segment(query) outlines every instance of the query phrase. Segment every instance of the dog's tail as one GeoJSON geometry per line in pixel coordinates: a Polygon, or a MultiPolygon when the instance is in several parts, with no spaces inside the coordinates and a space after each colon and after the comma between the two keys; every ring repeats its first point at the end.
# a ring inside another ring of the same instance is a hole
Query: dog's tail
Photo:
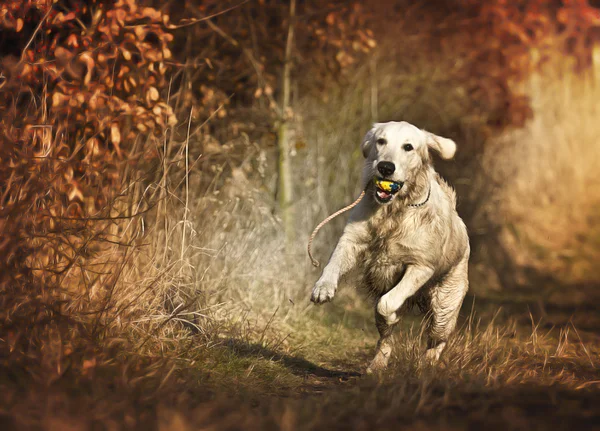
{"type": "Polygon", "coordinates": [[[318,267],[321,265],[317,260],[313,258],[311,251],[312,247],[312,243],[319,230],[326,224],[334,218],[343,213],[351,209],[357,205],[362,199],[365,195],[365,190],[363,190],[359,197],[351,204],[341,209],[329,216],[320,223],[314,230],[309,238],[307,250],[313,266],[318,267]]]}

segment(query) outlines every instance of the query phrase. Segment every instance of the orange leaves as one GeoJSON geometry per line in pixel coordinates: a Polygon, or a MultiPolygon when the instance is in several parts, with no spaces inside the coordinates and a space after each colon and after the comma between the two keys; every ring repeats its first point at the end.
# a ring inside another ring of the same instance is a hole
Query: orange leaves
{"type": "Polygon", "coordinates": [[[157,102],[160,98],[158,90],[154,87],[151,86],[148,90],[146,94],[146,102],[148,106],[152,106],[153,102],[157,102]]]}
{"type": "Polygon", "coordinates": [[[66,13],[66,14],[62,12],[58,12],[50,21],[51,24],[59,26],[64,24],[67,22],[72,21],[76,18],[76,14],[73,12],[66,13]]]}
{"type": "Polygon", "coordinates": [[[121,151],[119,146],[121,142],[121,136],[119,128],[119,126],[117,123],[113,123],[110,127],[110,137],[111,141],[114,146],[116,151],[117,151],[119,157],[121,157],[122,156],[121,151]]]}
{"type": "Polygon", "coordinates": [[[88,139],[86,143],[86,156],[83,160],[87,163],[91,163],[93,158],[98,158],[102,156],[101,145],[97,137],[93,137],[88,139]]]}
{"type": "Polygon", "coordinates": [[[65,105],[68,101],[68,97],[65,95],[57,91],[52,96],[52,106],[53,108],[57,108],[65,105]]]}
{"type": "Polygon", "coordinates": [[[557,20],[561,23],[567,25],[578,25],[582,27],[591,27],[600,26],[600,10],[589,5],[587,1],[570,1],[564,0],[565,6],[560,9],[557,14],[557,20]]]}
{"type": "Polygon", "coordinates": [[[14,31],[18,33],[22,31],[24,26],[24,21],[23,17],[18,14],[19,10],[18,5],[10,5],[9,3],[8,7],[4,5],[0,9],[0,27],[5,29],[14,31]]]}
{"type": "Polygon", "coordinates": [[[358,29],[357,34],[366,47],[370,49],[376,48],[377,44],[377,43],[375,39],[374,40],[373,32],[369,29],[365,30],[367,31],[359,30],[358,29]]]}
{"type": "Polygon", "coordinates": [[[54,56],[60,67],[66,67],[69,62],[71,61],[74,56],[74,54],[69,50],[61,46],[57,46],[54,51],[54,56]]]}
{"type": "Polygon", "coordinates": [[[332,26],[335,24],[336,20],[336,15],[333,11],[326,16],[325,22],[330,26],[332,26]]]}
{"type": "Polygon", "coordinates": [[[82,81],[83,85],[87,86],[90,82],[92,78],[92,75],[95,64],[95,62],[90,52],[83,52],[79,57],[80,62],[86,65],[86,71],[82,81]]]}
{"type": "MultiPolygon", "coordinates": [[[[25,46],[42,17],[47,19],[40,25],[39,37],[29,44],[21,62],[3,61],[3,90],[0,95],[0,160],[8,170],[22,172],[22,178],[30,177],[28,184],[34,184],[33,178],[46,183],[36,189],[21,188],[31,199],[45,188],[43,200],[48,202],[44,208],[54,208],[57,216],[67,215],[76,217],[94,215],[110,200],[120,179],[119,163],[124,160],[132,162],[137,158],[148,154],[131,154],[132,146],[139,134],[161,134],[176,122],[172,108],[163,101],[162,93],[165,86],[167,69],[163,59],[172,57],[169,44],[174,38],[164,30],[168,17],[159,10],[138,6],[137,0],[106,1],[102,0],[71,0],[60,8],[53,7],[53,0],[28,1],[8,0],[6,8],[0,8],[0,30],[22,35],[25,46]],[[2,155],[2,145],[22,149],[24,155],[5,159],[2,155]],[[44,107],[37,110],[17,105],[9,112],[14,100],[23,100],[33,106],[44,107]],[[26,16],[35,16],[39,21],[28,23],[26,16]],[[18,160],[28,160],[25,168],[18,160]]],[[[50,217],[44,223],[57,224],[50,217]]]]}
{"type": "Polygon", "coordinates": [[[76,180],[72,180],[68,194],[68,200],[71,201],[79,200],[79,201],[83,202],[84,198],[83,192],[82,191],[77,181],[76,180]]]}
{"type": "MultiPolygon", "coordinates": [[[[161,22],[163,21],[163,14],[159,11],[153,8],[147,7],[143,7],[145,8],[141,8],[140,13],[139,11],[138,17],[142,19],[145,18],[149,19],[152,22],[161,22]]],[[[164,16],[168,21],[168,14],[164,16]]]]}
{"type": "MultiPolygon", "coordinates": [[[[499,43],[498,49],[506,54],[511,64],[529,65],[524,68],[530,70],[540,65],[546,57],[542,51],[551,45],[553,50],[562,49],[574,59],[578,68],[583,68],[590,64],[592,55],[591,48],[597,42],[598,36],[597,28],[600,24],[600,9],[591,6],[587,0],[565,0],[561,2],[527,1],[523,0],[511,2],[499,0],[495,0],[484,3],[481,9],[483,17],[487,19],[499,43]],[[537,52],[534,56],[530,55],[533,48],[537,52]],[[518,55],[515,47],[521,48],[518,55]],[[536,61],[530,58],[535,57],[536,61]]],[[[473,5],[480,2],[473,1],[473,5]]]]}
{"type": "Polygon", "coordinates": [[[96,357],[92,357],[91,359],[85,359],[82,364],[82,374],[85,375],[91,372],[97,365],[97,361],[96,357]]]}
{"type": "Polygon", "coordinates": [[[79,48],[80,44],[79,42],[79,38],[77,34],[72,34],[67,38],[66,43],[66,45],[72,48],[79,48]]]}
{"type": "Polygon", "coordinates": [[[323,48],[331,47],[335,48],[335,55],[334,57],[338,67],[343,70],[355,63],[360,55],[368,53],[378,45],[372,31],[368,28],[366,20],[367,15],[359,2],[355,2],[327,14],[324,21],[325,26],[320,23],[312,23],[308,25],[308,29],[312,30],[313,34],[319,45],[323,48]]]}
{"type": "Polygon", "coordinates": [[[351,65],[355,62],[355,58],[347,53],[347,52],[343,50],[339,50],[341,51],[338,51],[335,57],[336,61],[339,63],[340,67],[345,68],[351,65]]]}

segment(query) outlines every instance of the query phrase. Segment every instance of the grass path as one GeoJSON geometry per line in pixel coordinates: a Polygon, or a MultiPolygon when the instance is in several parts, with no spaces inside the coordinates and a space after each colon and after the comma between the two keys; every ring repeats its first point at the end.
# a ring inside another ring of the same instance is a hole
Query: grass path
{"type": "MultiPolygon", "coordinates": [[[[245,423],[244,429],[354,429],[358,430],[387,429],[427,430],[432,429],[512,429],[543,430],[600,429],[600,336],[592,331],[579,331],[558,313],[555,319],[563,324],[553,327],[552,319],[539,320],[518,304],[505,313],[494,313],[498,303],[481,304],[477,311],[482,316],[478,324],[473,317],[463,316],[462,326],[441,363],[433,367],[421,361],[423,346],[417,319],[409,319],[399,331],[390,369],[379,376],[367,376],[362,373],[373,351],[376,339],[368,315],[345,312],[328,320],[318,313],[307,319],[311,326],[296,336],[287,351],[274,351],[256,344],[229,346],[237,357],[244,357],[252,362],[249,366],[276,382],[272,375],[279,375],[280,389],[263,391],[248,380],[233,398],[237,401],[219,399],[219,405],[228,405],[227,416],[238,418],[232,423],[221,417],[215,429],[236,429],[234,424],[245,423]],[[304,345],[303,332],[312,339],[311,344],[304,345]]],[[[178,413],[181,419],[198,426],[191,413],[207,406],[203,404],[178,413]]],[[[164,429],[179,429],[166,423],[164,429]]]]}
{"type": "Polygon", "coordinates": [[[497,313],[497,303],[479,304],[477,314],[464,313],[459,330],[439,364],[433,367],[422,361],[423,344],[418,318],[410,319],[399,329],[390,369],[380,376],[365,376],[363,371],[374,349],[376,337],[368,311],[357,309],[341,300],[325,309],[309,310],[303,319],[289,324],[295,330],[282,343],[278,326],[269,337],[230,337],[209,348],[195,350],[178,360],[178,368],[144,366],[130,361],[92,368],[84,376],[66,373],[61,379],[45,384],[25,372],[18,375],[15,370],[0,375],[3,402],[0,406],[0,429],[40,429],[63,430],[96,429],[135,429],[168,431],[191,430],[365,430],[510,429],[543,430],[600,429],[600,336],[593,331],[579,331],[563,319],[563,326],[554,327],[526,314],[527,307],[497,313]]]}

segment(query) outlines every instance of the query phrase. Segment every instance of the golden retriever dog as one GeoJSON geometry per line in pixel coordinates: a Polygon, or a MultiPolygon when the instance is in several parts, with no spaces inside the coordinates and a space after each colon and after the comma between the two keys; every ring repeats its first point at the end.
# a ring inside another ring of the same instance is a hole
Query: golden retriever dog
{"type": "Polygon", "coordinates": [[[368,374],[386,368],[392,350],[390,340],[393,328],[399,321],[402,309],[414,302],[430,315],[427,328],[428,344],[426,355],[431,361],[437,361],[455,327],[461,305],[468,289],[468,262],[470,249],[466,226],[456,212],[456,197],[452,188],[434,171],[430,151],[435,151],[444,159],[452,159],[456,150],[455,142],[420,129],[406,122],[375,123],[362,142],[362,151],[366,160],[363,175],[364,197],[353,209],[342,235],[312,292],[311,301],[317,304],[331,301],[335,295],[340,278],[356,266],[361,274],[360,284],[376,299],[375,320],[380,335],[375,356],[367,369],[368,374]]]}

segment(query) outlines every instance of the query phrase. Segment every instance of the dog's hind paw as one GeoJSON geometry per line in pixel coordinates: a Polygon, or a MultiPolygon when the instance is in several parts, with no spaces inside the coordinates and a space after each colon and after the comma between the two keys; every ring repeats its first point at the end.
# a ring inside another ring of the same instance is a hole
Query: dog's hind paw
{"type": "Polygon", "coordinates": [[[391,347],[388,342],[380,340],[376,353],[366,370],[366,373],[370,375],[376,373],[384,371],[387,368],[390,357],[391,351],[391,347]]]}
{"type": "Polygon", "coordinates": [[[313,289],[311,297],[311,301],[316,304],[319,304],[331,301],[335,294],[337,287],[334,283],[329,282],[325,281],[317,281],[313,289]]]}

